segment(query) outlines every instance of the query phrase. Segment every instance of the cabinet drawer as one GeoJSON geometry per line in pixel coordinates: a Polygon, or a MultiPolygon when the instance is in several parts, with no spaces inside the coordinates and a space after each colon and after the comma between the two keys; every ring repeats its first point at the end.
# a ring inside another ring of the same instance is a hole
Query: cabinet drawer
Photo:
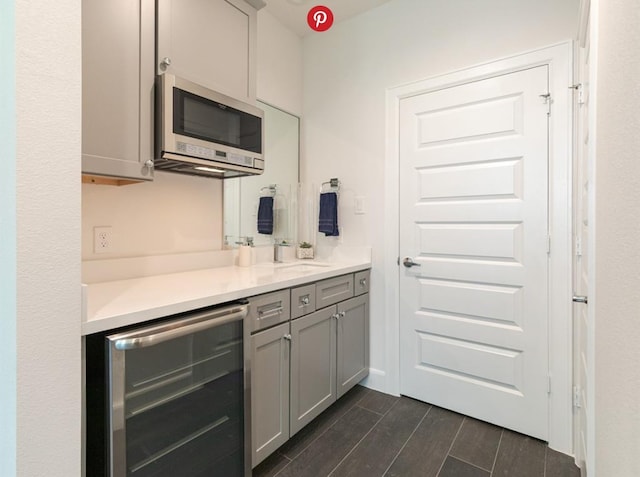
{"type": "Polygon", "coordinates": [[[290,320],[290,292],[288,289],[249,298],[248,318],[251,324],[251,331],[253,332],[290,320]]]}
{"type": "Polygon", "coordinates": [[[349,274],[338,277],[324,280],[316,283],[316,309],[320,309],[325,307],[353,297],[354,287],[353,274],[349,274]]]}
{"type": "Polygon", "coordinates": [[[316,309],[316,289],[314,284],[291,289],[291,315],[292,319],[314,312],[316,309]]]}
{"type": "Polygon", "coordinates": [[[355,273],[354,278],[354,297],[369,292],[370,270],[366,270],[359,272],[355,273]]]}

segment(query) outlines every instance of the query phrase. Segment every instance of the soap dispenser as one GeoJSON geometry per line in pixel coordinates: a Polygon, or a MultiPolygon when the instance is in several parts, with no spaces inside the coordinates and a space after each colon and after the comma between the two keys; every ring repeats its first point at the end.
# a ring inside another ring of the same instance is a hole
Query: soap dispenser
{"type": "Polygon", "coordinates": [[[238,258],[238,265],[241,267],[247,267],[252,265],[253,261],[253,237],[246,237],[243,242],[239,247],[238,258]]]}

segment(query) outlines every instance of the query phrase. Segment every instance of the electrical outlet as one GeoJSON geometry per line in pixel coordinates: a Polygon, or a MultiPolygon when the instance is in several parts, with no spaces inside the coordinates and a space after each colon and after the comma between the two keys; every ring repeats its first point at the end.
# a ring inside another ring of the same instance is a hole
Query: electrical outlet
{"type": "Polygon", "coordinates": [[[112,240],[112,226],[95,226],[94,229],[94,253],[98,254],[107,253],[111,252],[112,240]]]}

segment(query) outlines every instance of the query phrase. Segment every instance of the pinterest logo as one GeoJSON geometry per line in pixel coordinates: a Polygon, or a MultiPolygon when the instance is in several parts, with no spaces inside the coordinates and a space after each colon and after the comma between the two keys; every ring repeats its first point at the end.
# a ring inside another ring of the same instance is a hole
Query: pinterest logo
{"type": "Polygon", "coordinates": [[[319,5],[310,9],[307,15],[307,21],[309,26],[315,31],[322,32],[328,30],[332,26],[334,19],[332,11],[326,6],[319,5]]]}

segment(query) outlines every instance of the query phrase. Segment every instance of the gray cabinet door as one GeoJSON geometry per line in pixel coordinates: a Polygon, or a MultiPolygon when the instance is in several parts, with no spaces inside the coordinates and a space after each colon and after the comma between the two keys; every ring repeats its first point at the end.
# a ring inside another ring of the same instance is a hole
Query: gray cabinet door
{"type": "Polygon", "coordinates": [[[143,180],[152,180],[154,171],[144,163],[152,158],[153,113],[155,4],[153,0],[113,0],[107,1],[83,0],[82,5],[82,170],[84,174],[143,180]]]}
{"type": "Polygon", "coordinates": [[[291,399],[290,432],[292,436],[317,416],[336,400],[336,332],[334,315],[336,311],[335,306],[326,308],[291,322],[291,399]]]}
{"type": "Polygon", "coordinates": [[[339,398],[369,374],[369,294],[364,294],[338,304],[337,339],[337,397],[339,398]]]}
{"type": "Polygon", "coordinates": [[[258,464],[289,439],[289,370],[290,344],[288,340],[289,334],[289,323],[287,322],[270,329],[252,335],[252,398],[251,402],[252,412],[252,468],[258,464]]]}
{"type": "Polygon", "coordinates": [[[257,21],[257,11],[243,0],[158,0],[157,74],[170,73],[201,85],[244,101],[255,101],[255,60],[257,21]]]}

